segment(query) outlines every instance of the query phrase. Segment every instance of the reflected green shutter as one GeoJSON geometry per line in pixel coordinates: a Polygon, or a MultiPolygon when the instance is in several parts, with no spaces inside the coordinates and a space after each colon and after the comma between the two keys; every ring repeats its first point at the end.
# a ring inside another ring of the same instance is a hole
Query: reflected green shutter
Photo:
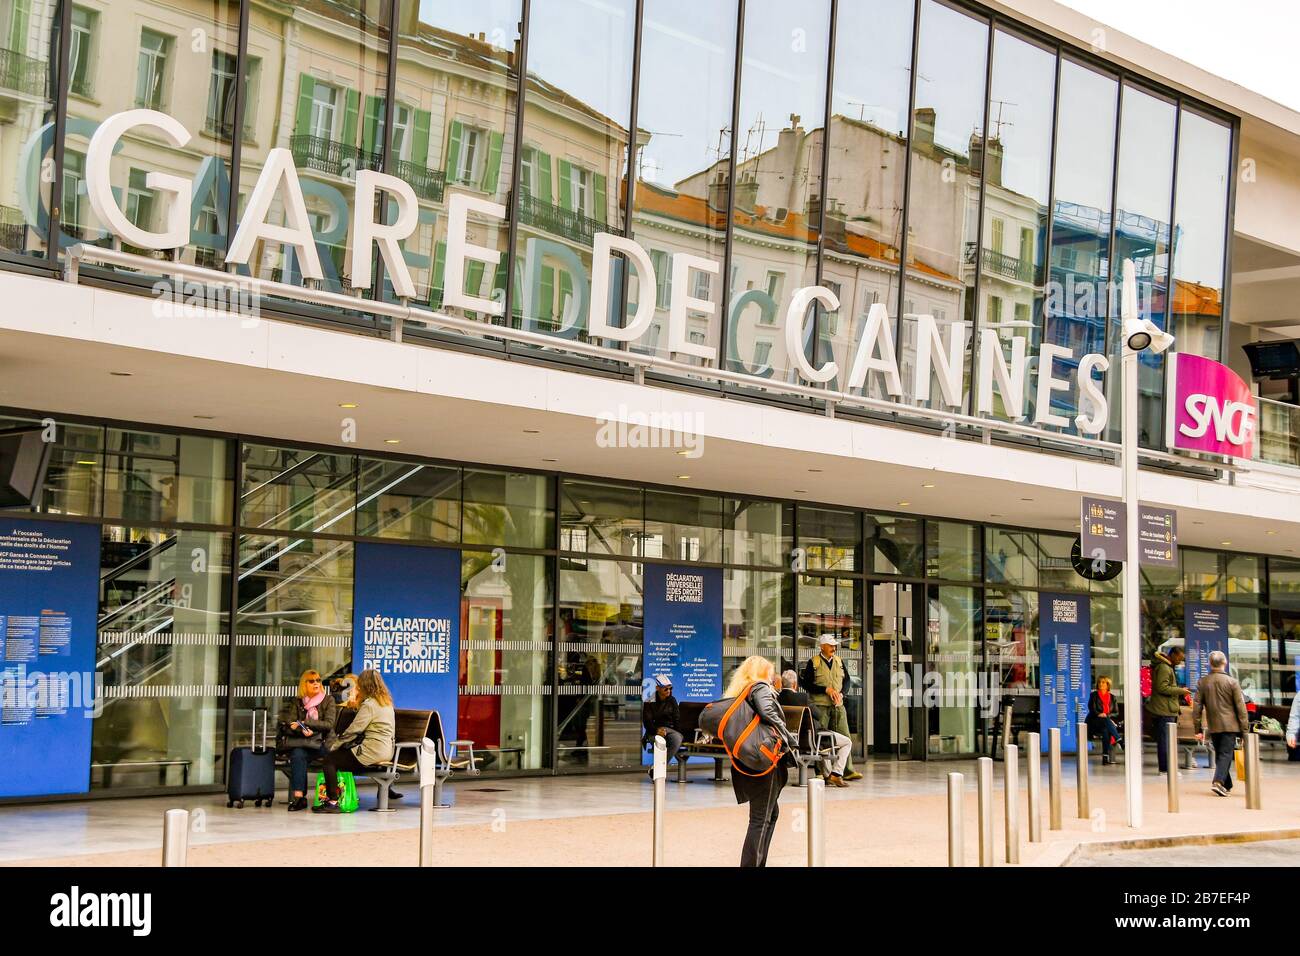
{"type": "Polygon", "coordinates": [[[508,256],[502,255],[495,269],[492,284],[491,295],[495,300],[504,304],[506,281],[507,283],[508,256]]]}
{"type": "Polygon", "coordinates": [[[564,315],[569,302],[573,301],[573,279],[569,272],[566,270],[559,273],[559,300],[556,315],[556,324],[558,325],[564,321],[564,315]]]}
{"type": "Polygon", "coordinates": [[[362,148],[367,152],[377,152],[377,143],[384,102],[380,97],[368,95],[366,99],[365,119],[363,129],[363,139],[362,148]]]}
{"type": "Polygon", "coordinates": [[[499,180],[500,167],[502,158],[504,135],[494,131],[489,134],[489,144],[481,187],[483,191],[492,194],[496,192],[499,180]]]}
{"type": "Polygon", "coordinates": [[[311,133],[311,113],[315,82],[313,77],[305,73],[300,75],[300,81],[295,130],[296,135],[307,135],[311,133]]]}
{"type": "Polygon", "coordinates": [[[562,158],[558,163],[559,185],[559,204],[562,209],[571,211],[573,207],[571,173],[572,165],[562,158]]]}
{"type": "Polygon", "coordinates": [[[414,137],[411,154],[413,163],[418,167],[427,167],[431,121],[430,112],[423,110],[415,110],[413,123],[414,137]]]}
{"type": "Polygon", "coordinates": [[[467,287],[465,291],[471,296],[478,297],[482,296],[482,283],[487,264],[479,260],[471,260],[466,263],[465,281],[467,287]]]}
{"type": "Polygon", "coordinates": [[[445,177],[448,182],[455,182],[458,161],[461,147],[462,131],[462,124],[457,120],[453,120],[450,125],[448,143],[444,165],[445,177]]]}
{"type": "Polygon", "coordinates": [[[360,92],[354,89],[347,89],[346,94],[346,103],[345,107],[342,140],[346,144],[352,146],[356,145],[357,122],[360,104],[360,92]]]}
{"type": "Polygon", "coordinates": [[[543,266],[541,271],[540,284],[540,301],[536,307],[538,319],[553,325],[555,321],[554,293],[555,277],[553,267],[543,266]]]}
{"type": "Polygon", "coordinates": [[[606,177],[600,174],[594,174],[594,218],[598,221],[604,223],[606,220],[606,192],[607,182],[606,177]]]}
{"type": "Polygon", "coordinates": [[[550,155],[538,150],[535,154],[536,162],[536,196],[542,202],[549,204],[553,202],[552,181],[552,159],[550,155]]]}
{"type": "Polygon", "coordinates": [[[438,241],[435,245],[435,251],[433,264],[431,285],[429,301],[431,306],[436,309],[440,309],[442,304],[446,250],[446,241],[438,241]]]}

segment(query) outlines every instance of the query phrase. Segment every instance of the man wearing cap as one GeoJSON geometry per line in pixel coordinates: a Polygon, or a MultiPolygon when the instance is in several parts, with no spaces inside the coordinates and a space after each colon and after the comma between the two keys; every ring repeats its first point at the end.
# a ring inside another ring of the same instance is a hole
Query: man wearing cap
{"type": "MultiPolygon", "coordinates": [[[[811,658],[805,666],[802,683],[811,698],[815,720],[818,727],[836,732],[847,737],[851,736],[843,692],[848,683],[848,675],[846,665],[836,652],[840,642],[834,634],[824,633],[819,638],[819,653],[811,658]]],[[[861,779],[862,774],[854,770],[850,757],[844,768],[843,779],[847,781],[861,779]]]]}
{"type": "Polygon", "coordinates": [[[643,723],[646,742],[652,741],[655,736],[664,736],[666,744],[666,752],[669,760],[675,755],[680,763],[686,762],[687,756],[680,751],[684,736],[678,729],[680,722],[678,703],[673,695],[671,678],[666,675],[657,675],[654,680],[654,697],[643,703],[643,723]]]}

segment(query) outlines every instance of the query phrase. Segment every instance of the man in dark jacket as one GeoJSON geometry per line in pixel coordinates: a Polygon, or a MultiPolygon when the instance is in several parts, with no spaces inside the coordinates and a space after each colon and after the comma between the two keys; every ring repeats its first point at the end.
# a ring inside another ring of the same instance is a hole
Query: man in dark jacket
{"type": "Polygon", "coordinates": [[[679,763],[685,763],[688,758],[681,751],[683,736],[679,730],[680,722],[679,706],[672,692],[673,688],[670,676],[660,675],[655,678],[655,693],[652,699],[643,703],[643,724],[645,732],[645,741],[650,742],[656,736],[664,736],[666,744],[666,752],[669,760],[675,755],[679,763]]]}
{"type": "Polygon", "coordinates": [[[1249,732],[1250,724],[1243,693],[1237,680],[1227,674],[1227,659],[1224,653],[1216,650],[1210,654],[1209,662],[1211,670],[1199,681],[1193,710],[1193,725],[1197,730],[1197,740],[1204,740],[1201,719],[1203,713],[1209,728],[1216,756],[1216,763],[1212,791],[1220,796],[1228,796],[1232,786],[1231,771],[1238,734],[1249,732]]]}
{"type": "Polygon", "coordinates": [[[1164,774],[1168,769],[1167,738],[1167,724],[1177,722],[1182,703],[1190,694],[1189,690],[1177,684],[1175,669],[1183,662],[1184,654],[1182,647],[1174,646],[1166,653],[1157,652],[1154,656],[1151,671],[1151,693],[1144,708],[1152,720],[1157,748],[1158,772],[1164,774]]]}

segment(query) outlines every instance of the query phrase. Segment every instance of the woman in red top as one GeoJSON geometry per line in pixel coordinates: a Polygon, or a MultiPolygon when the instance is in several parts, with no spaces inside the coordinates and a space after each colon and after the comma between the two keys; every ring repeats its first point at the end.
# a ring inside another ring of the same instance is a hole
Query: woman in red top
{"type": "Polygon", "coordinates": [[[1118,704],[1111,690],[1111,678],[1102,675],[1098,681],[1096,689],[1090,694],[1087,721],[1089,736],[1100,736],[1102,741],[1103,765],[1112,763],[1111,751],[1113,744],[1122,744],[1118,727],[1118,704]]]}

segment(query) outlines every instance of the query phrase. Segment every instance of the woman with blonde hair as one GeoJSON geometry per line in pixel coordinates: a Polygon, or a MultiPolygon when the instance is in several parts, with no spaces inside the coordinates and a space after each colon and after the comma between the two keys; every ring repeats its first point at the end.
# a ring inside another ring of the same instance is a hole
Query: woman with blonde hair
{"type": "Polygon", "coordinates": [[[380,674],[373,670],[364,670],[357,679],[357,697],[360,702],[354,718],[345,731],[337,737],[323,761],[323,772],[326,786],[327,800],[313,808],[313,812],[340,813],[339,802],[338,772],[363,772],[369,767],[384,764],[392,759],[394,748],[395,718],[392,697],[380,674]]]}
{"type": "MultiPolygon", "coordinates": [[[[760,777],[761,768],[743,767],[743,771],[733,768],[732,779],[734,793],[739,804],[750,803],[749,820],[741,858],[741,867],[762,867],[766,865],[769,847],[779,814],[779,796],[788,779],[787,764],[783,761],[760,777]]],[[[773,727],[782,738],[789,751],[797,750],[797,741],[787,727],[773,685],[776,669],[771,661],[756,654],[744,660],[734,673],[723,696],[730,699],[745,696],[754,712],[762,722],[773,727]]]]}
{"type": "MultiPolygon", "coordinates": [[[[1101,736],[1104,765],[1112,763],[1112,747],[1121,743],[1117,717],[1118,705],[1111,691],[1112,682],[1110,676],[1101,676],[1098,680],[1096,689],[1091,692],[1088,705],[1087,726],[1089,736],[1101,736]]],[[[1086,752],[1086,743],[1082,743],[1083,752],[1086,752]]]]}
{"type": "Polygon", "coordinates": [[[287,699],[282,706],[278,720],[277,751],[288,758],[290,783],[289,811],[301,811],[309,805],[306,795],[308,768],[312,759],[320,757],[324,752],[335,727],[337,705],[334,697],[326,692],[320,672],[308,668],[300,677],[297,697],[287,699]]]}

